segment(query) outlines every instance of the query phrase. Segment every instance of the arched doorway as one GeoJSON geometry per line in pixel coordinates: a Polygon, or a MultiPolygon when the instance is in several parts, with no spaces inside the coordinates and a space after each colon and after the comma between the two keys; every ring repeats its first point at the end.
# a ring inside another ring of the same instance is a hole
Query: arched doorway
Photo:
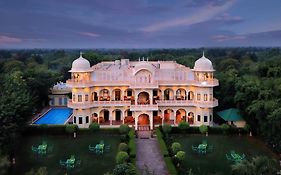
{"type": "Polygon", "coordinates": [[[120,101],[121,99],[121,90],[119,89],[114,89],[112,93],[115,101],[120,101]]]}
{"type": "Polygon", "coordinates": [[[142,114],[138,116],[138,130],[149,130],[150,128],[149,124],[150,125],[149,115],[145,114],[142,114]]]}
{"type": "Polygon", "coordinates": [[[145,105],[150,103],[149,97],[149,93],[145,92],[140,92],[138,95],[137,103],[141,105],[145,105]]]}
{"type": "Polygon", "coordinates": [[[100,113],[99,117],[100,123],[109,123],[109,111],[106,109],[104,109],[100,111],[100,113]]]}
{"type": "Polygon", "coordinates": [[[187,119],[189,124],[194,124],[194,113],[193,112],[189,112],[188,115],[187,119]]]}
{"type": "Polygon", "coordinates": [[[181,88],[177,90],[176,93],[176,100],[186,100],[186,90],[182,88],[181,88]]]}
{"type": "Polygon", "coordinates": [[[178,109],[176,112],[176,122],[177,124],[182,121],[186,121],[186,111],[183,109],[178,109]]]}
{"type": "Polygon", "coordinates": [[[92,116],[92,122],[98,123],[98,114],[97,113],[93,113],[92,116]]]}
{"type": "Polygon", "coordinates": [[[164,110],[164,123],[168,123],[169,124],[174,122],[171,120],[171,119],[174,111],[171,109],[168,109],[164,110]]]}
{"type": "Polygon", "coordinates": [[[166,89],[164,92],[164,100],[172,100],[174,95],[174,93],[172,89],[166,89]]]}
{"type": "Polygon", "coordinates": [[[103,101],[109,101],[110,99],[110,94],[108,89],[102,89],[100,92],[100,96],[99,97],[100,99],[98,100],[103,101]]]}

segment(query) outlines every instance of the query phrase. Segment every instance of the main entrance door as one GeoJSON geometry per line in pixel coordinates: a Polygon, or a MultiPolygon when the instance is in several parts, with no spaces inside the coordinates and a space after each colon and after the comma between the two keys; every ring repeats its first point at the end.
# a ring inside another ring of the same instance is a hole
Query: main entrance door
{"type": "Polygon", "coordinates": [[[150,130],[150,125],[149,127],[150,123],[149,116],[146,114],[141,114],[140,116],[139,114],[138,121],[138,130],[150,130]]]}

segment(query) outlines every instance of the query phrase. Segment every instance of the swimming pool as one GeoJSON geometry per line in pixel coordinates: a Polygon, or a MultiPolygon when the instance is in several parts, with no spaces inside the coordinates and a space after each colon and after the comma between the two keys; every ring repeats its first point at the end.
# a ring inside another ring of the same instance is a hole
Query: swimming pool
{"type": "Polygon", "coordinates": [[[39,119],[38,120],[33,123],[35,124],[64,124],[67,119],[69,118],[72,113],[72,109],[68,108],[53,108],[51,109],[39,119]]]}

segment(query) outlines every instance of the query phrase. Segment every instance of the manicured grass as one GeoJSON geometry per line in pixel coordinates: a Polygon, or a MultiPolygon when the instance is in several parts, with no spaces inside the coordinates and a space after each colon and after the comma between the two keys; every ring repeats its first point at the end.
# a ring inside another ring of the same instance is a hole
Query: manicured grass
{"type": "Polygon", "coordinates": [[[174,135],[174,139],[182,145],[183,149],[186,153],[185,166],[189,169],[191,168],[195,174],[218,174],[222,175],[227,174],[231,174],[231,164],[233,163],[227,160],[225,154],[230,152],[230,150],[233,150],[240,154],[245,153],[247,160],[254,156],[265,155],[270,157],[274,155],[259,141],[255,139],[244,136],[238,137],[240,136],[235,136],[211,135],[207,137],[200,135],[174,135]],[[207,143],[214,146],[214,151],[205,155],[199,155],[191,150],[192,145],[197,145],[203,141],[203,140],[207,140],[207,143]]]}
{"type": "Polygon", "coordinates": [[[74,139],[69,136],[30,136],[24,139],[18,147],[16,151],[16,165],[9,174],[19,175],[20,174],[24,174],[32,168],[37,169],[40,167],[45,166],[47,167],[48,174],[55,175],[70,174],[81,174],[86,175],[99,174],[103,174],[114,169],[115,163],[115,158],[120,140],[120,135],[98,134],[92,134],[90,135],[78,135],[78,138],[74,139]],[[61,168],[59,164],[59,160],[65,160],[73,154],[82,161],[81,166],[69,171],[68,172],[65,168],[61,168]],[[97,155],[88,151],[88,145],[91,144],[92,146],[101,141],[99,140],[104,140],[105,145],[110,145],[111,147],[109,153],[105,153],[102,155],[97,155]],[[33,153],[31,149],[31,145],[37,145],[42,143],[42,141],[46,141],[49,146],[53,146],[53,151],[45,156],[40,156],[33,153]]]}

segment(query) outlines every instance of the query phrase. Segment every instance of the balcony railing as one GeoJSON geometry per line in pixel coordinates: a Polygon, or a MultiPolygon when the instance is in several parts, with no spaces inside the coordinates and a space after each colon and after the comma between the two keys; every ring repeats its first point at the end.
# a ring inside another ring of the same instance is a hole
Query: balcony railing
{"type": "Polygon", "coordinates": [[[71,98],[68,103],[68,107],[73,108],[88,108],[104,106],[130,106],[131,102],[129,101],[99,101],[83,102],[72,102],[71,98]]]}
{"type": "Polygon", "coordinates": [[[207,107],[214,107],[218,106],[218,101],[219,100],[215,99],[212,101],[204,101],[188,100],[158,100],[156,101],[159,107],[160,106],[190,106],[207,107]]]}
{"type": "Polygon", "coordinates": [[[151,111],[158,110],[158,105],[156,104],[150,105],[152,104],[144,105],[138,104],[136,105],[131,105],[130,108],[131,111],[140,111],[145,110],[148,111],[146,110],[151,111]]]}
{"type": "Polygon", "coordinates": [[[217,86],[219,85],[219,81],[217,79],[213,79],[213,80],[204,81],[188,80],[160,80],[158,81],[160,86],[163,85],[188,85],[199,86],[210,87],[217,86]]]}

